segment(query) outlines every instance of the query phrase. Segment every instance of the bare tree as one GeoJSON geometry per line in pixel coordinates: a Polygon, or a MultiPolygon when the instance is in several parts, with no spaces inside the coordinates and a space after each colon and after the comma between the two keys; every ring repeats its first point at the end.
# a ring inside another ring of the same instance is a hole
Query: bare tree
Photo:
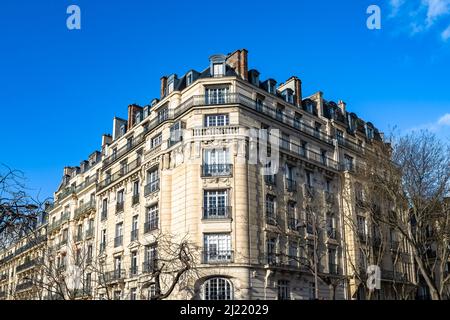
{"type": "Polygon", "coordinates": [[[387,146],[381,152],[367,155],[363,173],[369,194],[374,195],[369,201],[368,206],[372,206],[380,202],[385,204],[389,214],[377,216],[378,221],[396,231],[404,243],[411,251],[419,274],[428,288],[433,300],[445,299],[445,293],[450,277],[447,271],[449,255],[450,217],[448,198],[450,190],[450,148],[442,142],[432,133],[425,131],[411,133],[401,138],[392,140],[392,146],[387,146]],[[392,161],[385,155],[392,155],[392,161]]]}
{"type": "Polygon", "coordinates": [[[3,164],[0,170],[0,248],[9,246],[16,240],[24,236],[35,228],[38,216],[43,211],[43,203],[32,198],[27,192],[25,184],[25,179],[23,173],[17,170],[14,170],[3,164]]]}

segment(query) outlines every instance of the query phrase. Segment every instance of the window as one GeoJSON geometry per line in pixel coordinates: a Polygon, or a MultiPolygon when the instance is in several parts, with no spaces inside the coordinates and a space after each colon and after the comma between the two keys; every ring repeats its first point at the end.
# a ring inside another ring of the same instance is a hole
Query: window
{"type": "Polygon", "coordinates": [[[276,119],[280,121],[283,121],[284,116],[284,112],[283,107],[277,107],[276,112],[276,119]]]}
{"type": "Polygon", "coordinates": [[[362,216],[357,216],[357,226],[358,234],[363,237],[365,237],[367,234],[367,227],[366,218],[362,216]]]}
{"type": "Polygon", "coordinates": [[[225,148],[226,149],[210,149],[204,150],[203,164],[202,171],[203,176],[207,177],[216,176],[225,176],[230,175],[231,171],[231,167],[229,157],[229,150],[225,148]]]}
{"type": "Polygon", "coordinates": [[[121,300],[121,292],[120,290],[116,290],[115,292],[114,290],[114,297],[113,295],[114,300],[121,300]]]}
{"type": "Polygon", "coordinates": [[[268,239],[267,238],[266,247],[267,258],[267,262],[269,265],[273,265],[276,264],[277,260],[276,251],[276,247],[277,239],[273,237],[272,237],[268,239]]]}
{"type": "Polygon", "coordinates": [[[291,241],[289,244],[289,262],[290,266],[297,266],[298,258],[298,245],[294,242],[291,241]]]}
{"type": "Polygon", "coordinates": [[[77,226],[77,241],[81,241],[83,236],[83,224],[82,226],[81,224],[77,226]]]}
{"type": "Polygon", "coordinates": [[[308,171],[305,171],[306,177],[306,185],[308,188],[312,188],[312,172],[308,171]]]}
{"type": "Polygon", "coordinates": [[[228,91],[229,91],[227,87],[223,87],[221,88],[207,88],[206,91],[206,104],[224,104],[228,102],[228,91]]]}
{"type": "Polygon", "coordinates": [[[328,237],[332,239],[336,239],[336,235],[335,220],[334,214],[333,214],[329,212],[326,216],[326,223],[327,233],[328,237]]]}
{"type": "Polygon", "coordinates": [[[119,256],[114,258],[114,269],[116,278],[120,278],[122,267],[122,258],[119,256]]]}
{"type": "Polygon", "coordinates": [[[89,244],[87,247],[87,262],[88,262],[92,261],[93,253],[93,248],[92,244],[89,244]]]}
{"type": "Polygon", "coordinates": [[[276,92],[276,82],[272,80],[269,80],[268,83],[268,92],[271,94],[275,94],[276,92]]]}
{"type": "Polygon", "coordinates": [[[203,296],[204,300],[233,300],[233,288],[231,283],[228,279],[222,278],[213,278],[208,280],[204,283],[203,290],[203,296]]]}
{"type": "Polygon", "coordinates": [[[257,98],[256,101],[256,110],[260,112],[262,112],[263,108],[263,100],[261,98],[257,98]]]}
{"type": "Polygon", "coordinates": [[[222,63],[214,63],[213,66],[213,76],[216,77],[223,76],[224,74],[224,64],[222,63]]]}
{"type": "Polygon", "coordinates": [[[130,291],[130,300],[137,300],[137,288],[131,288],[130,291]]]}
{"type": "Polygon", "coordinates": [[[139,197],[140,185],[140,181],[138,180],[133,182],[133,195],[132,204],[134,205],[138,203],[139,203],[139,197]]]}
{"type": "Polygon", "coordinates": [[[154,268],[156,265],[158,256],[157,247],[156,245],[147,245],[149,246],[145,246],[144,253],[144,258],[143,271],[146,272],[153,272],[154,268]]]}
{"type": "Polygon", "coordinates": [[[301,156],[306,157],[307,155],[307,149],[308,143],[304,141],[301,141],[301,143],[300,152],[299,152],[301,156]]]}
{"type": "Polygon", "coordinates": [[[227,114],[219,114],[217,115],[207,115],[205,118],[205,126],[207,127],[228,126],[229,124],[229,115],[227,114]]]}
{"type": "Polygon", "coordinates": [[[169,117],[169,111],[168,107],[164,107],[158,111],[158,122],[160,123],[168,119],[169,117]]]}
{"type": "Polygon", "coordinates": [[[316,122],[314,128],[314,134],[316,137],[320,137],[321,135],[321,129],[322,125],[321,124],[316,122]]]}
{"type": "Polygon", "coordinates": [[[193,80],[193,73],[191,72],[187,74],[186,79],[186,86],[190,86],[192,84],[193,80]]]}
{"type": "Polygon", "coordinates": [[[136,241],[138,238],[138,216],[136,215],[137,216],[133,216],[132,223],[131,240],[132,241],[136,241]]]}
{"type": "Polygon", "coordinates": [[[332,191],[332,181],[330,179],[326,179],[325,184],[325,190],[327,193],[331,193],[332,191]]]}
{"type": "Polygon", "coordinates": [[[121,136],[125,135],[126,131],[126,125],[124,124],[123,123],[120,127],[120,134],[121,136]]]}
{"type": "Polygon", "coordinates": [[[282,133],[280,144],[281,144],[281,148],[285,149],[286,150],[290,150],[290,136],[288,134],[282,133]]]}
{"type": "Polygon", "coordinates": [[[302,115],[298,113],[295,113],[294,120],[294,126],[296,129],[300,129],[301,127],[302,119],[302,115]]]}
{"type": "Polygon", "coordinates": [[[277,223],[276,208],[276,197],[272,195],[266,195],[266,218],[267,224],[274,225],[278,224],[277,223]]]}
{"type": "Polygon", "coordinates": [[[342,130],[337,130],[336,133],[336,137],[338,141],[338,142],[342,143],[344,140],[344,134],[342,130]]]}
{"type": "Polygon", "coordinates": [[[108,208],[108,200],[106,197],[104,200],[103,198],[102,205],[102,217],[103,215],[106,216],[108,208]]]}
{"type": "Polygon", "coordinates": [[[152,138],[151,143],[151,149],[153,149],[161,145],[162,143],[162,134],[157,135],[156,137],[152,138]]]}
{"type": "Polygon", "coordinates": [[[147,208],[146,217],[146,221],[144,225],[144,233],[147,233],[154,230],[158,229],[158,223],[159,211],[158,204],[157,204],[147,208]]]}
{"type": "Polygon", "coordinates": [[[344,166],[346,171],[352,171],[354,167],[354,161],[353,157],[352,157],[348,155],[344,155],[344,166]]]}
{"type": "Polygon", "coordinates": [[[100,248],[100,252],[101,252],[105,251],[106,247],[107,239],[107,230],[105,229],[103,229],[101,233],[101,239],[100,248]]]}
{"type": "Polygon", "coordinates": [[[322,164],[327,165],[327,151],[325,150],[321,150],[321,160],[322,164]]]}
{"type": "Polygon", "coordinates": [[[144,191],[145,195],[146,196],[150,194],[159,190],[159,172],[158,168],[150,170],[147,173],[147,184],[144,191]]]}
{"type": "Polygon", "coordinates": [[[117,225],[116,223],[115,233],[116,237],[115,238],[115,244],[114,242],[115,247],[118,247],[122,245],[123,243],[123,223],[118,223],[117,225]]]}
{"type": "Polygon", "coordinates": [[[131,254],[131,263],[130,274],[133,275],[137,275],[138,273],[138,267],[137,252],[135,251],[134,250],[131,254]]]}
{"type": "Polygon", "coordinates": [[[124,202],[124,190],[120,190],[117,194],[117,203],[119,204],[124,202]]]}
{"type": "Polygon", "coordinates": [[[148,299],[150,300],[154,300],[157,294],[156,293],[156,286],[155,284],[151,284],[148,289],[148,299]]]}
{"type": "Polygon", "coordinates": [[[204,219],[219,218],[227,218],[229,213],[227,208],[228,202],[228,190],[215,190],[213,191],[204,191],[204,219]]]}
{"type": "Polygon", "coordinates": [[[278,283],[278,300],[289,300],[291,299],[290,294],[290,282],[286,280],[279,280],[278,283]]]}
{"type": "Polygon", "coordinates": [[[211,263],[230,262],[232,258],[231,243],[231,234],[205,234],[204,237],[204,263],[211,263]]]}
{"type": "Polygon", "coordinates": [[[171,145],[172,145],[182,140],[182,127],[183,127],[181,122],[178,122],[176,123],[170,127],[170,141],[171,145]]]}
{"type": "Polygon", "coordinates": [[[337,268],[336,249],[332,248],[329,248],[328,251],[328,265],[329,273],[332,274],[337,274],[338,272],[337,268]]]}
{"type": "Polygon", "coordinates": [[[312,114],[313,112],[314,114],[314,103],[312,102],[308,102],[306,105],[306,111],[312,114]]]}

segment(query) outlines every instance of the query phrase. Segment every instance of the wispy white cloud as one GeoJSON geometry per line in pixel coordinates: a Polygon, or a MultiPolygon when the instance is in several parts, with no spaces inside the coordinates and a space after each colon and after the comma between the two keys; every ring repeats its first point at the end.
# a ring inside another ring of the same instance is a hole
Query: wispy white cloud
{"type": "Polygon", "coordinates": [[[441,33],[441,37],[443,41],[448,41],[450,38],[450,25],[441,33]]]}
{"type": "MultiPolygon", "coordinates": [[[[389,17],[396,20],[401,28],[406,30],[412,36],[431,30],[436,30],[439,26],[441,21],[450,14],[450,0],[389,0],[390,13],[389,17]]],[[[441,38],[446,41],[450,36],[450,30],[440,30],[441,38]]]]}
{"type": "Polygon", "coordinates": [[[447,113],[438,120],[438,125],[443,126],[450,126],[450,113],[447,113]]]}
{"type": "Polygon", "coordinates": [[[447,113],[439,118],[438,120],[432,123],[428,123],[411,128],[406,132],[410,132],[424,130],[428,130],[435,133],[441,133],[445,132],[450,131],[450,113],[447,113]]]}

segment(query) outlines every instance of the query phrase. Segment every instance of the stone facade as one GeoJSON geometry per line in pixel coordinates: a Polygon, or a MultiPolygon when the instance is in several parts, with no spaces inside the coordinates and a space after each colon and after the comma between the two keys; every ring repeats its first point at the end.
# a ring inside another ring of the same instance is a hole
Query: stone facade
{"type": "MultiPolygon", "coordinates": [[[[64,274],[72,289],[81,291],[75,298],[149,299],[152,294],[150,265],[163,257],[158,255],[158,240],[161,235],[170,235],[175,240],[188,239],[198,250],[197,276],[186,280],[186,286],[177,286],[169,299],[354,299],[361,298],[362,279],[358,279],[352,266],[360,265],[358,234],[346,221],[359,222],[356,204],[354,166],[364,159],[364,150],[374,149],[384,141],[377,129],[346,110],[345,104],[325,101],[321,92],[306,98],[302,97],[301,79],[293,77],[277,87],[275,80],[260,81],[257,70],[248,70],[246,49],[225,56],[216,54],[204,72],[190,71],[181,78],[173,75],[161,79],[161,97],[145,107],[133,105],[129,107],[127,120],[115,118],[112,136],[103,135],[101,151],[95,152],[78,167],[66,167],[62,183],[48,212],[48,224],[41,227],[47,238],[41,257],[64,274]],[[269,134],[281,143],[269,150],[278,155],[279,168],[274,176],[262,174],[263,162],[250,160],[263,148],[267,148],[263,141],[252,138],[250,129],[269,129],[269,134]]],[[[398,283],[393,279],[383,279],[377,298],[397,299],[398,283]]],[[[5,282],[0,282],[0,298],[18,299],[15,281],[5,282]]],[[[408,286],[414,281],[412,263],[402,271],[402,284],[408,286]]],[[[54,296],[49,288],[39,290],[34,288],[34,298],[50,298],[54,296]]],[[[0,263],[0,275],[13,273],[17,264],[0,263]]],[[[386,262],[382,269],[396,267],[386,262]]],[[[412,262],[405,247],[406,261],[412,262]]],[[[6,257],[11,250],[0,254],[0,258],[6,257]]],[[[385,261],[392,260],[387,252],[385,261]]]]}

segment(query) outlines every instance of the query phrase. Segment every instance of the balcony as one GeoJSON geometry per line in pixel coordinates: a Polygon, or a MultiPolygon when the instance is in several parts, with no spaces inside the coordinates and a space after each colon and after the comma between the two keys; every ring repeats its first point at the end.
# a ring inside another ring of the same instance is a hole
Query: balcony
{"type": "Polygon", "coordinates": [[[106,178],[98,184],[98,186],[97,191],[101,190],[120,180],[120,179],[124,177],[138,168],[141,164],[141,160],[137,159],[132,162],[122,167],[117,171],[112,174],[106,176],[106,178]]]}
{"type": "Polygon", "coordinates": [[[143,268],[142,266],[143,273],[153,273],[158,267],[157,259],[156,258],[150,261],[145,261],[143,264],[143,268]]]}
{"type": "Polygon", "coordinates": [[[123,245],[123,237],[122,235],[120,236],[115,237],[114,242],[114,246],[115,248],[119,247],[123,245]]]}
{"type": "Polygon", "coordinates": [[[301,146],[291,142],[287,140],[281,139],[280,149],[286,153],[288,153],[296,157],[304,158],[316,164],[326,167],[335,171],[339,170],[338,162],[321,154],[309,149],[307,149],[301,146]]]}
{"type": "Polygon", "coordinates": [[[103,161],[103,168],[105,168],[121,158],[123,156],[139,145],[145,141],[145,135],[146,131],[144,133],[139,135],[132,139],[132,140],[122,147],[115,152],[113,152],[110,156],[105,158],[103,161]]]}
{"type": "Polygon", "coordinates": [[[394,281],[398,281],[402,282],[407,280],[407,277],[405,273],[394,270],[387,270],[383,269],[382,271],[381,269],[381,278],[385,280],[394,281]]]}
{"type": "Polygon", "coordinates": [[[269,253],[265,255],[263,259],[264,261],[263,263],[269,266],[279,266],[283,265],[281,263],[280,257],[275,253],[269,253]]]}
{"type": "Polygon", "coordinates": [[[159,191],[160,186],[159,179],[156,180],[151,182],[145,186],[144,190],[144,194],[146,197],[151,194],[159,191]]]}
{"type": "Polygon", "coordinates": [[[203,208],[203,219],[208,220],[213,220],[230,219],[231,217],[231,207],[227,206],[221,206],[217,207],[207,207],[203,208]]]}
{"type": "Polygon", "coordinates": [[[296,192],[297,190],[297,183],[296,181],[292,179],[286,178],[286,190],[289,192],[296,192]]]}
{"type": "Polygon", "coordinates": [[[26,270],[36,266],[40,261],[38,258],[35,259],[27,261],[20,265],[16,267],[16,273],[18,273],[26,270]]]}
{"type": "Polygon", "coordinates": [[[70,195],[74,194],[76,191],[76,190],[75,186],[71,186],[62,190],[57,196],[57,201],[59,202],[65,199],[66,198],[70,195]]]}
{"type": "Polygon", "coordinates": [[[337,231],[336,229],[332,227],[328,227],[327,230],[327,237],[330,239],[336,240],[337,238],[337,231]]]}
{"type": "Polygon", "coordinates": [[[31,281],[26,281],[22,283],[21,283],[16,286],[16,292],[19,292],[31,289],[33,286],[33,282],[31,281]]]}
{"type": "Polygon", "coordinates": [[[232,164],[206,164],[202,165],[202,177],[227,177],[232,175],[232,164]]]}
{"type": "Polygon", "coordinates": [[[135,229],[131,231],[131,233],[130,240],[133,241],[137,241],[138,239],[139,234],[139,230],[137,229],[135,229]]]}
{"type": "Polygon", "coordinates": [[[144,232],[145,234],[158,229],[159,228],[158,223],[159,222],[158,215],[156,215],[153,219],[144,223],[144,232]]]}
{"type": "Polygon", "coordinates": [[[125,269],[115,269],[117,270],[107,272],[103,275],[100,275],[99,278],[99,282],[102,283],[103,283],[103,281],[107,283],[111,282],[115,282],[120,281],[125,279],[126,275],[125,269]]]}
{"type": "Polygon", "coordinates": [[[76,220],[83,216],[84,215],[94,211],[95,209],[95,201],[90,201],[86,203],[81,205],[80,207],[76,209],[74,215],[74,219],[76,220]]]}
{"type": "Polygon", "coordinates": [[[123,201],[121,202],[116,203],[116,214],[120,213],[124,211],[124,203],[123,201]]]}
{"type": "Polygon", "coordinates": [[[278,223],[276,215],[274,212],[267,212],[266,215],[266,223],[267,225],[276,226],[278,225],[278,223]]]}
{"type": "Polygon", "coordinates": [[[234,256],[233,251],[229,250],[212,250],[208,251],[203,251],[202,255],[203,259],[202,263],[205,264],[223,264],[232,263],[234,259],[234,256]]]}
{"type": "Polygon", "coordinates": [[[140,195],[138,194],[136,194],[132,196],[132,204],[133,206],[139,204],[140,202],[140,195]]]}

